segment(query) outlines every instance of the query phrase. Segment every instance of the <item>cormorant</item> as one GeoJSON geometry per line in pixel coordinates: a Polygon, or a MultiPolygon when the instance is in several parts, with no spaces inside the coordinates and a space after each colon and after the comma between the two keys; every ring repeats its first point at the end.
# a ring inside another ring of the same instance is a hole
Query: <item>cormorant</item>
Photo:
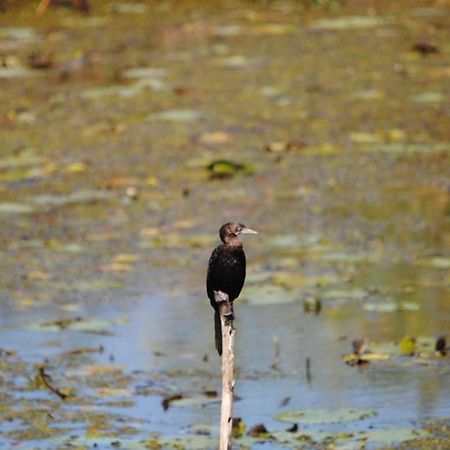
{"type": "Polygon", "coordinates": [[[215,311],[214,315],[215,327],[215,346],[220,356],[222,353],[222,339],[221,322],[219,309],[219,305],[216,301],[214,291],[220,291],[228,295],[231,306],[230,314],[232,315],[232,303],[239,295],[244,284],[246,273],[246,260],[241,241],[239,239],[239,234],[257,234],[257,232],[247,227],[241,223],[230,222],[223,225],[220,229],[220,237],[223,243],[214,249],[209,260],[206,285],[207,289],[207,293],[211,304],[215,311]]]}

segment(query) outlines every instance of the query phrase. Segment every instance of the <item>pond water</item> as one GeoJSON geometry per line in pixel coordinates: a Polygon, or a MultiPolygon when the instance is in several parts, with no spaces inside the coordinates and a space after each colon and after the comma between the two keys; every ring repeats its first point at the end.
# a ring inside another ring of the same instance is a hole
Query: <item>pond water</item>
{"type": "Polygon", "coordinates": [[[207,262],[223,222],[237,219],[260,232],[244,239],[249,269],[246,285],[236,305],[236,414],[248,428],[262,422],[271,435],[235,439],[235,448],[412,448],[444,448],[448,438],[450,371],[448,353],[435,351],[436,340],[449,333],[449,114],[449,9],[441,2],[226,2],[100,2],[93,4],[89,15],[53,4],[40,16],[26,3],[6,3],[0,15],[0,202],[1,238],[0,279],[0,448],[34,449],[89,448],[215,448],[219,417],[220,361],[213,348],[213,315],[204,288],[207,262]],[[296,422],[298,431],[285,432],[296,422]]]}

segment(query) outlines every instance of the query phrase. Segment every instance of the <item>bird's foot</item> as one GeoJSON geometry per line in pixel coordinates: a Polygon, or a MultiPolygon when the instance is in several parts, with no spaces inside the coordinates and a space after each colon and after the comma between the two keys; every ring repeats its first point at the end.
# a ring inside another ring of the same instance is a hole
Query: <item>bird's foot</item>
{"type": "MultiPolygon", "coordinates": [[[[227,325],[231,323],[234,319],[234,315],[232,310],[229,310],[223,314],[223,316],[227,325]]],[[[226,306],[229,307],[229,305],[226,306]]]]}

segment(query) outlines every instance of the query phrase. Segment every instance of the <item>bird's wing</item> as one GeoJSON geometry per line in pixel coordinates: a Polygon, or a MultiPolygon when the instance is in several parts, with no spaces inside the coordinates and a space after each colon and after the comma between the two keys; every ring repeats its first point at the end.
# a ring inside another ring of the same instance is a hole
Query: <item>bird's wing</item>
{"type": "Polygon", "coordinates": [[[207,291],[212,305],[215,307],[214,290],[219,290],[226,293],[230,296],[230,300],[235,300],[239,295],[244,283],[245,277],[245,265],[246,267],[245,255],[241,248],[231,250],[223,246],[219,246],[212,253],[209,263],[207,279],[207,291]]]}
{"type": "Polygon", "coordinates": [[[210,257],[208,265],[207,278],[206,283],[207,293],[213,307],[215,307],[214,288],[214,274],[217,273],[217,265],[219,253],[219,247],[215,248],[210,257]]]}

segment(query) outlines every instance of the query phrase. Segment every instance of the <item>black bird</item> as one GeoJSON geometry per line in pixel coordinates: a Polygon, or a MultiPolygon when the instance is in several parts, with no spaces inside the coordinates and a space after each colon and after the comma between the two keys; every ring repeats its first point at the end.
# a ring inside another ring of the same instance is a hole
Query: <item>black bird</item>
{"type": "Polygon", "coordinates": [[[232,307],[232,302],[237,299],[244,284],[246,273],[246,260],[241,241],[239,239],[239,234],[257,234],[257,232],[240,223],[230,222],[223,225],[220,229],[220,237],[223,243],[214,249],[209,260],[206,285],[207,289],[207,293],[211,304],[215,311],[214,315],[215,327],[215,346],[220,356],[222,353],[222,336],[219,306],[215,299],[214,291],[220,291],[228,295],[232,307]]]}

